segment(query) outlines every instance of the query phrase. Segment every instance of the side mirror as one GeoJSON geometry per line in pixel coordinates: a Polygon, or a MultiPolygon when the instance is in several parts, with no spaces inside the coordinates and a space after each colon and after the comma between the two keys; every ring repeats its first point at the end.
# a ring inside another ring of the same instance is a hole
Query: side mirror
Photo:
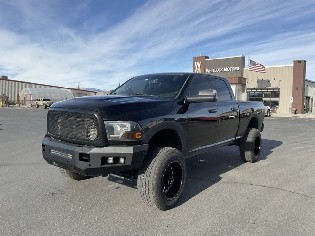
{"type": "Polygon", "coordinates": [[[189,104],[190,103],[194,103],[211,102],[215,102],[217,99],[217,91],[213,89],[206,89],[204,90],[200,90],[197,96],[194,96],[186,97],[185,101],[189,104]]]}

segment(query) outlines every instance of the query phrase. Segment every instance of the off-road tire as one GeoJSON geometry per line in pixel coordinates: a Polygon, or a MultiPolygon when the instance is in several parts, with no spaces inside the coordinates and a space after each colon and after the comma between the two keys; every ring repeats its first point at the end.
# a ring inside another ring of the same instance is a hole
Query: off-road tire
{"type": "Polygon", "coordinates": [[[239,146],[240,152],[241,157],[244,162],[251,162],[251,163],[255,162],[259,159],[261,148],[261,143],[262,143],[260,131],[258,129],[252,128],[248,128],[244,136],[242,138],[239,146]]]}
{"type": "Polygon", "coordinates": [[[173,208],[178,201],[184,188],[186,177],[186,163],[180,151],[174,148],[168,147],[159,147],[161,148],[156,148],[150,151],[147,156],[142,167],[139,171],[137,183],[138,190],[141,198],[148,206],[159,209],[164,211],[173,208]]]}
{"type": "Polygon", "coordinates": [[[60,172],[65,176],[74,180],[80,181],[81,180],[87,179],[90,177],[82,175],[81,175],[72,171],[68,170],[67,170],[60,168],[60,172]]]}

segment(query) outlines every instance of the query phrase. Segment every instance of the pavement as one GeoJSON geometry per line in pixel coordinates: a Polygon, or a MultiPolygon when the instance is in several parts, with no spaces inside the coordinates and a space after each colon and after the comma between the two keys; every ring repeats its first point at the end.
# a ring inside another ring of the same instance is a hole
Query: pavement
{"type": "Polygon", "coordinates": [[[306,118],[315,119],[315,115],[314,113],[298,114],[291,114],[287,113],[289,114],[272,113],[271,112],[271,117],[284,117],[299,118],[306,118]]]}
{"type": "Polygon", "coordinates": [[[263,140],[261,158],[257,163],[243,163],[236,146],[216,149],[205,155],[196,157],[187,161],[188,175],[183,195],[175,208],[165,212],[150,209],[140,200],[136,186],[136,181],[128,181],[114,176],[93,178],[82,181],[74,181],[63,176],[56,167],[46,164],[41,155],[41,142],[46,130],[46,109],[20,109],[0,108],[0,235],[143,235],[293,235],[315,235],[315,147],[314,143],[315,123],[312,117],[266,117],[265,122],[265,129],[262,133],[263,140]]]}

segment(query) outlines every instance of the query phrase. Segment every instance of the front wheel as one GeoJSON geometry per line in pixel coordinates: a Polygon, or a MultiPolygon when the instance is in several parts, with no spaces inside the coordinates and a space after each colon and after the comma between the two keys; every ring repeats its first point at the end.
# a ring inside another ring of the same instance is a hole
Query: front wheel
{"type": "Polygon", "coordinates": [[[168,147],[164,147],[160,148],[157,148],[150,151],[142,167],[139,172],[137,184],[141,199],[149,206],[165,211],[173,207],[178,201],[182,193],[184,187],[186,176],[186,163],[180,151],[174,148],[168,147]]]}
{"type": "Polygon", "coordinates": [[[252,163],[257,161],[259,158],[260,153],[261,149],[261,135],[259,130],[254,128],[248,128],[244,136],[242,138],[239,146],[240,152],[241,157],[243,161],[252,163]]]}

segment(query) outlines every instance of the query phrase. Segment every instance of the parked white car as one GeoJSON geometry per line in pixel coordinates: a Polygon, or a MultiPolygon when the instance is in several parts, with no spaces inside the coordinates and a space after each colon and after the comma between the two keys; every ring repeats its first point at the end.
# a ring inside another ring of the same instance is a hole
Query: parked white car
{"type": "Polygon", "coordinates": [[[265,116],[270,117],[271,115],[270,106],[265,106],[267,105],[264,106],[265,112],[265,116]]]}
{"type": "Polygon", "coordinates": [[[35,107],[38,108],[39,106],[43,106],[45,109],[49,107],[53,104],[53,100],[52,102],[51,99],[43,98],[40,98],[36,99],[35,103],[35,107]]]}

